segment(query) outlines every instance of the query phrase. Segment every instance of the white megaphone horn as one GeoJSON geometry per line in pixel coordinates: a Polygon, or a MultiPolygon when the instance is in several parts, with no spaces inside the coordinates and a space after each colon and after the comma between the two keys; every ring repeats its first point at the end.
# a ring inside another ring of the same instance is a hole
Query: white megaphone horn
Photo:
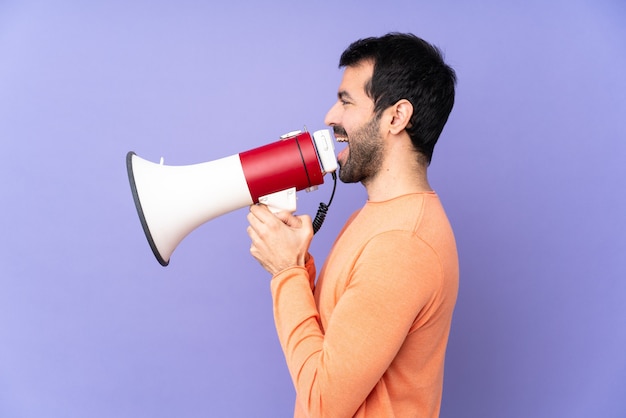
{"type": "Polygon", "coordinates": [[[323,176],[338,169],[331,130],[315,131],[312,136],[307,132],[296,131],[282,136],[279,141],[231,156],[208,162],[184,166],[169,166],[144,160],[131,151],[127,155],[127,170],[135,204],[145,235],[156,258],[162,266],[168,266],[171,255],[180,242],[193,230],[202,224],[225,213],[257,203],[267,204],[274,212],[284,210],[292,212],[296,210],[296,190],[313,190],[324,182],[323,176]]]}

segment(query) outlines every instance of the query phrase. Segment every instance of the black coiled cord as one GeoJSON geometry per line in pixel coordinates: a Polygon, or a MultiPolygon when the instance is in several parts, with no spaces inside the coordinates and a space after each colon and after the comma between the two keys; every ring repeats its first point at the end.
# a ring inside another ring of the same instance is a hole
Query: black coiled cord
{"type": "Polygon", "coordinates": [[[325,219],[328,209],[332,202],[335,193],[337,181],[337,176],[335,172],[331,173],[334,182],[333,187],[332,193],[328,203],[326,204],[322,202],[320,204],[318,210],[312,223],[313,227],[314,234],[318,232],[322,225],[325,219]]]}

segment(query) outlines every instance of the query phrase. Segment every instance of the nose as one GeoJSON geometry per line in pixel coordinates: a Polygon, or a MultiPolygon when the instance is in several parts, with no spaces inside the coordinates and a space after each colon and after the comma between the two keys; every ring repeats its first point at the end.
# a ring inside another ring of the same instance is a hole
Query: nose
{"type": "Polygon", "coordinates": [[[324,122],[327,126],[331,126],[338,125],[340,124],[339,115],[338,108],[339,110],[339,101],[338,101],[330,108],[325,117],[324,122]]]}

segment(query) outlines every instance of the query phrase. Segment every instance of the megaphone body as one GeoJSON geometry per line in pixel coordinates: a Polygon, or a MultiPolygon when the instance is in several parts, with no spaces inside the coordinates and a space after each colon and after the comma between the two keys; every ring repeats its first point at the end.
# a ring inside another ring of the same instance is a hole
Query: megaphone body
{"type": "Polygon", "coordinates": [[[209,162],[183,166],[171,166],[150,162],[139,157],[133,151],[127,154],[127,171],[136,208],[146,237],[155,256],[161,265],[167,266],[172,253],[181,241],[195,228],[223,214],[257,203],[264,203],[274,211],[286,210],[292,212],[296,209],[296,191],[314,189],[323,183],[324,174],[336,171],[337,163],[330,130],[321,130],[312,134],[298,131],[284,135],[279,141],[254,149],[209,162]]]}

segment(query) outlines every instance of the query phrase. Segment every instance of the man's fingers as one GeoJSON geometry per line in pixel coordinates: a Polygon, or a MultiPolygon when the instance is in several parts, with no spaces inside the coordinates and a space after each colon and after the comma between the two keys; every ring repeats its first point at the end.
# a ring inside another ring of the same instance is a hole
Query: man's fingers
{"type": "Polygon", "coordinates": [[[289,212],[282,211],[275,214],[275,216],[285,224],[290,227],[301,227],[302,223],[300,219],[289,212]]]}

